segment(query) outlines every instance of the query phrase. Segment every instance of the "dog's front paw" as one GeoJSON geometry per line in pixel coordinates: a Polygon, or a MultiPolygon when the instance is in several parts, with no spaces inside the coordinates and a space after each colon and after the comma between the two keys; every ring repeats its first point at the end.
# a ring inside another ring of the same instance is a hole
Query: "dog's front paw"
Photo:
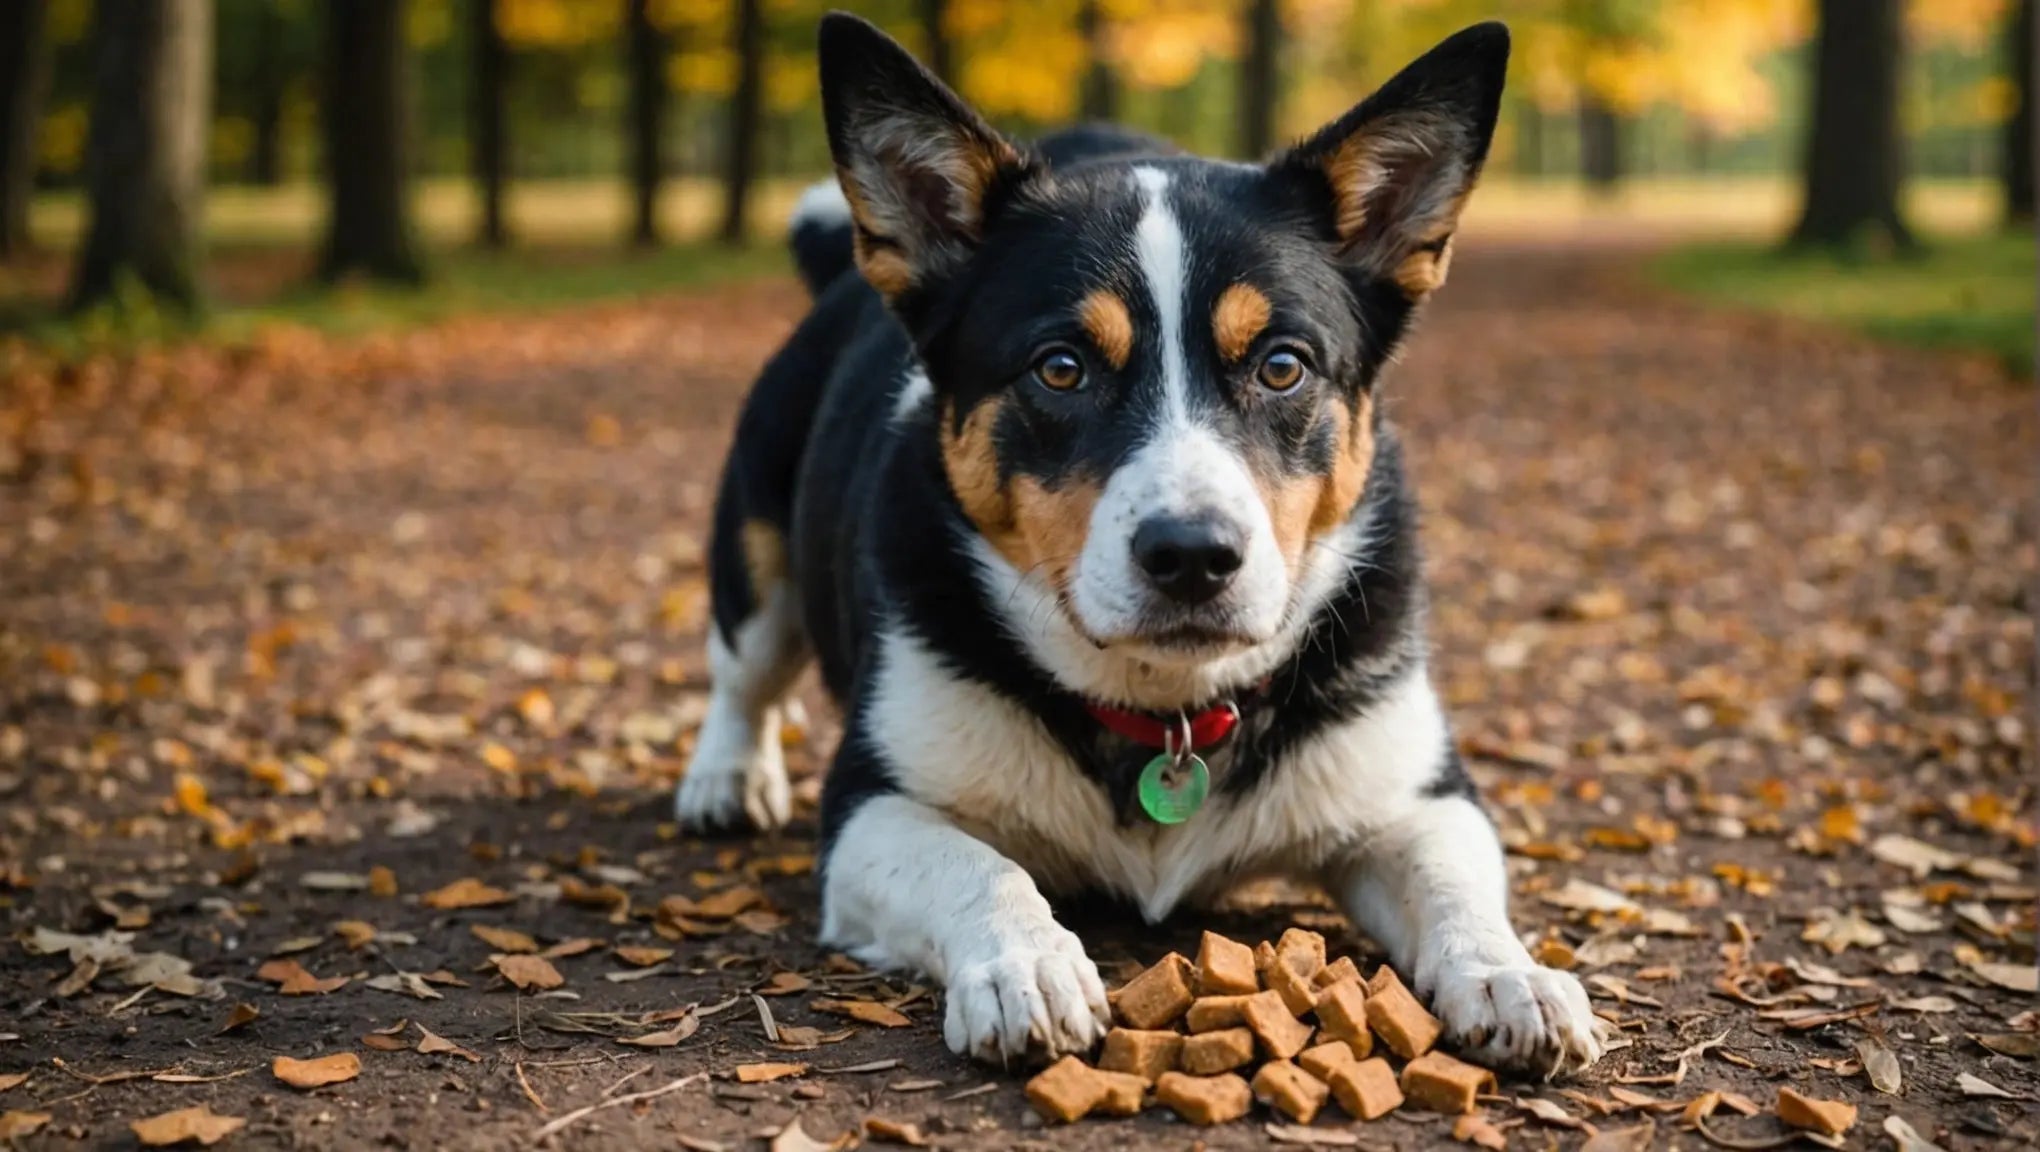
{"type": "Polygon", "coordinates": [[[734,741],[715,739],[716,734],[706,732],[675,793],[675,813],[684,828],[700,831],[750,827],[764,832],[786,826],[791,816],[791,790],[780,750],[776,744],[732,749],[724,746],[734,741]]]}
{"type": "Polygon", "coordinates": [[[1573,975],[1526,962],[1499,965],[1467,964],[1438,974],[1432,1005],[1448,1036],[1469,1059],[1484,1065],[1549,1079],[1591,1067],[1603,1054],[1596,1020],[1583,987],[1573,975]]]}
{"type": "Polygon", "coordinates": [[[994,1063],[1017,1061],[1031,1049],[1052,1056],[1089,1051],[1104,1035],[1110,1024],[1110,1010],[1099,973],[1074,935],[1056,925],[1032,942],[1005,942],[994,945],[981,957],[959,965],[948,973],[944,1037],[952,1051],[994,1063]]]}

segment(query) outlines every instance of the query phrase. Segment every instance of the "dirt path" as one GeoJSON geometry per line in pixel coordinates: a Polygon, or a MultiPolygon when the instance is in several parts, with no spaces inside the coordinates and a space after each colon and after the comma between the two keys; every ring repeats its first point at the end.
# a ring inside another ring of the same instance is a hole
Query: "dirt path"
{"type": "MultiPolygon", "coordinates": [[[[912,1123],[945,1148],[1263,1147],[1261,1119],[1202,1134],[1165,1117],[1041,1130],[1010,1076],[947,1055],[936,995],[833,965],[813,946],[812,771],[834,728],[820,701],[796,754],[808,812],[782,843],[704,843],[675,836],[665,802],[700,710],[701,533],[740,389],[801,306],[797,289],[774,284],[572,317],[481,322],[343,351],[287,340],[231,359],[193,354],[55,377],[20,359],[0,364],[0,1015],[0,1124],[30,1147],[131,1147],[129,1122],[197,1104],[245,1121],[245,1147],[524,1147],[549,1119],[705,1070],[714,1078],[573,1123],[568,1147],[753,1147],[793,1119],[824,1142],[874,1116],[912,1123]],[[550,960],[564,987],[517,993],[488,959],[525,941],[601,943],[550,960]],[[278,1081],[273,1059],[357,1055],[357,1078],[306,1093],[278,1081]],[[831,999],[888,1001],[911,1022],[894,1029],[822,1011],[831,999]],[[739,1085],[738,1064],[807,1063],[806,1077],[739,1085]],[[469,909],[441,888],[465,877],[503,902],[469,909]],[[420,1053],[421,1025],[465,1051],[420,1053]]],[[[1701,1146],[1675,1113],[1704,1090],[1737,1091],[1769,1112],[1779,1085],[1863,1106],[1853,1145],[1888,1148],[1887,1115],[1952,1148],[2029,1147],[2040,1137],[2034,996],[2010,990],[2033,971],[2035,800],[2019,752],[2030,740],[2035,403],[1988,369],[1651,300],[1629,288],[1620,257],[1471,252],[1393,385],[1427,509],[1438,673],[1477,775],[1515,851],[1518,926],[1580,969],[1628,1044],[1567,1092],[1510,1084],[1485,1110],[1521,1150],[1584,1138],[1513,1103],[1532,1094],[1605,1131],[1656,1121],[1658,1145],[1701,1146]],[[1858,1062],[1863,1045],[1896,1053],[1902,1095],[1876,1093],[1858,1062]],[[1720,1036],[1674,1083],[1677,1053],[1720,1036]]],[[[1144,929],[1102,910],[1079,910],[1083,933],[1109,970],[1193,944],[1203,920],[1144,929]]],[[[1250,940],[1331,914],[1263,892],[1220,926],[1250,940]]],[[[1356,1129],[1361,1148],[1416,1147],[1448,1140],[1444,1121],[1396,1118],[1356,1129]]],[[[1773,1135],[1777,1122],[1722,1113],[1713,1129],[1735,1139],[1773,1135]]]]}

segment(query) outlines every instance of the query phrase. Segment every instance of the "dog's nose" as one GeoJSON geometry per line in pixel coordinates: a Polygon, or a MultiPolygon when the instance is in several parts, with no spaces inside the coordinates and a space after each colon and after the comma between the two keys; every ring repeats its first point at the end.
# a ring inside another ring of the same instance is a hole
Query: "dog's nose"
{"type": "Polygon", "coordinates": [[[1224,590],[1243,564],[1241,534],[1227,522],[1216,518],[1183,518],[1161,517],[1148,519],[1138,526],[1131,541],[1134,558],[1156,589],[1173,600],[1189,605],[1207,602],[1224,590]]]}

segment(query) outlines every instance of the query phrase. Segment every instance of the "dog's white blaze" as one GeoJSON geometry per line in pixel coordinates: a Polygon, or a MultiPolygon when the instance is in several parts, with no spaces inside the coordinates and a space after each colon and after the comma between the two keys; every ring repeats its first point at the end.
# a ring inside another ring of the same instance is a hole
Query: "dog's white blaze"
{"type": "Polygon", "coordinates": [[[1185,425],[1189,421],[1187,360],[1184,341],[1184,307],[1188,278],[1188,255],[1184,235],[1168,201],[1169,175],[1158,168],[1139,166],[1132,172],[1144,199],[1144,210],[1135,228],[1135,255],[1160,322],[1159,340],[1163,367],[1164,423],[1185,425]]]}
{"type": "Polygon", "coordinates": [[[1217,794],[1192,819],[1174,827],[1119,823],[1104,792],[1074,764],[1032,714],[989,688],[954,674],[920,641],[895,627],[882,637],[868,727],[905,793],[940,811],[1020,865],[1051,891],[1109,890],[1136,902],[1148,919],[1159,920],[1187,899],[1210,899],[1240,880],[1266,873],[1312,876],[1430,800],[1421,795],[1447,746],[1443,714],[1421,665],[1414,665],[1362,718],[1328,730],[1292,753],[1243,798],[1217,794]]]}
{"type": "Polygon", "coordinates": [[[894,424],[908,421],[932,397],[932,384],[924,369],[916,367],[908,375],[894,399],[892,418],[894,424]]]}
{"type": "Polygon", "coordinates": [[[791,797],[780,740],[781,722],[792,685],[807,661],[808,652],[792,587],[782,583],[761,592],[763,598],[754,615],[737,629],[734,649],[724,643],[720,629],[711,627],[707,647],[711,686],[707,711],[690,762],[675,794],[676,812],[683,823],[693,826],[732,822],[746,813],[758,828],[782,827],[791,816],[791,797]]]}

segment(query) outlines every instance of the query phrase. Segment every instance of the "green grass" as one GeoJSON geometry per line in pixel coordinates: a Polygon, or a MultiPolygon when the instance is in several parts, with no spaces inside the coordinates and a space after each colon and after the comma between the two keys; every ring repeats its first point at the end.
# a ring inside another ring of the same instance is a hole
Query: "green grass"
{"type": "Polygon", "coordinates": [[[189,340],[241,344],[269,327],[295,326],[343,336],[422,326],[459,316],[490,313],[537,313],[593,303],[625,301],[790,271],[790,263],[776,239],[737,249],[690,243],[635,253],[618,248],[556,247],[514,249],[500,253],[450,249],[430,256],[428,283],[418,289],[351,282],[327,290],[306,280],[310,257],[301,251],[263,246],[216,249],[209,262],[221,286],[202,316],[186,317],[158,310],[137,293],[79,316],[63,316],[57,296],[0,276],[0,337],[17,336],[61,358],[189,340]]]}
{"type": "Polygon", "coordinates": [[[1912,258],[1858,258],[1836,254],[1780,254],[1774,248],[1746,243],[1710,243],[1681,248],[1659,259],[1652,268],[1656,278],[1670,288],[1718,301],[1851,328],[1880,339],[1927,348],[1978,352],[1996,356],[2014,374],[2031,378],[2035,361],[2036,251],[2032,232],[1932,238],[1923,254],[1912,258]]]}

